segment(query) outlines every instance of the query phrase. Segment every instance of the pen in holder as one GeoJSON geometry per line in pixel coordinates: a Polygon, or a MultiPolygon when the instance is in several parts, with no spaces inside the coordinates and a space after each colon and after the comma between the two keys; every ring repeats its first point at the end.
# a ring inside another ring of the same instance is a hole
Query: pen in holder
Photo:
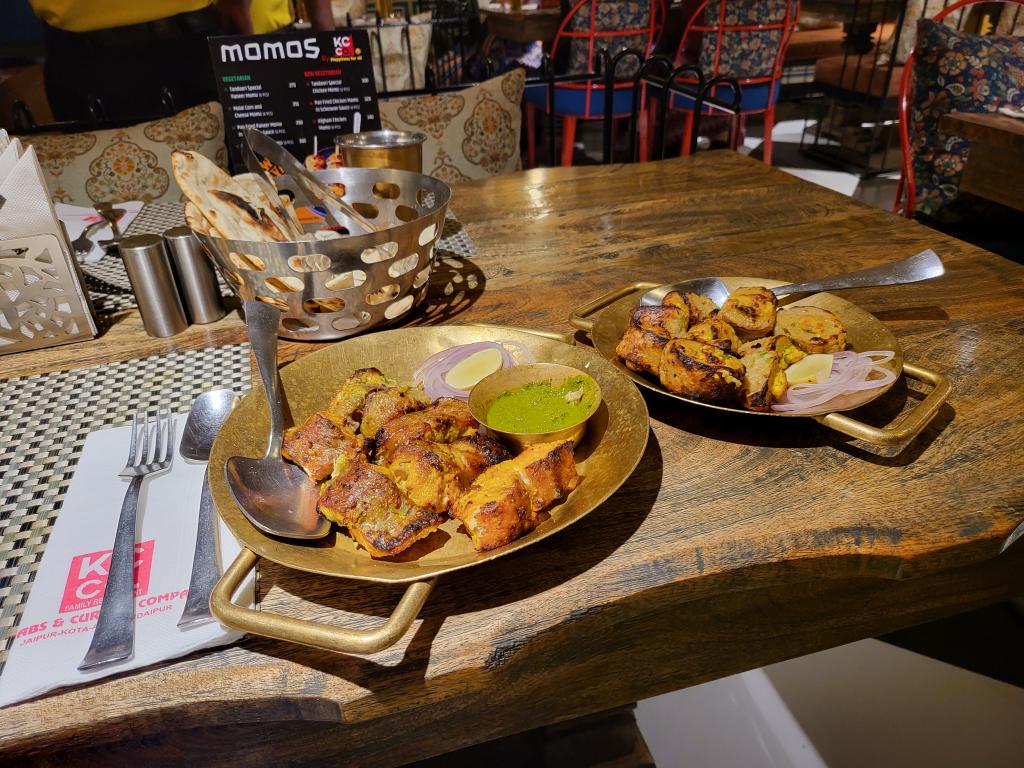
{"type": "Polygon", "coordinates": [[[94,338],[98,332],[91,303],[83,287],[79,268],[66,242],[62,244],[55,234],[47,233],[0,240],[0,355],[49,347],[94,338]]]}

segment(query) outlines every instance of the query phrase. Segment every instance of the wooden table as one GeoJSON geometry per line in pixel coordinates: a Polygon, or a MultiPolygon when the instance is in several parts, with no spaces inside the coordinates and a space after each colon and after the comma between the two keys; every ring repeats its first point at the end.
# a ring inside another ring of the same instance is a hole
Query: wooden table
{"type": "Polygon", "coordinates": [[[513,10],[510,4],[500,4],[494,3],[480,11],[487,24],[487,34],[483,47],[485,54],[490,50],[495,38],[521,43],[531,43],[537,40],[549,45],[554,39],[562,20],[562,13],[560,7],[541,7],[530,9],[513,10]]]}
{"type": "MultiPolygon", "coordinates": [[[[477,278],[454,317],[428,311],[432,320],[497,322],[564,332],[570,306],[637,279],[662,281],[718,273],[794,280],[882,263],[932,246],[945,260],[949,274],[930,283],[851,291],[849,297],[892,327],[911,361],[949,374],[955,391],[934,424],[899,455],[872,450],[808,422],[724,415],[648,395],[652,433],[641,465],[619,493],[581,522],[525,551],[440,580],[413,630],[396,647],[368,658],[335,655],[259,638],[2,711],[0,749],[10,759],[59,753],[60,765],[102,760],[143,764],[274,765],[303,755],[334,765],[394,765],[970,609],[1020,594],[1024,580],[1024,544],[1008,545],[1023,529],[1024,367],[1019,350],[1024,318],[1024,267],[727,151],[648,164],[535,170],[458,186],[452,207],[476,243],[480,256],[464,270],[477,278]]],[[[261,601],[275,610],[365,627],[390,612],[401,589],[316,578],[268,565],[261,572],[261,601]]],[[[3,359],[7,374],[133,357],[167,347],[201,347],[243,338],[237,317],[160,343],[141,336],[135,313],[128,313],[99,341],[3,359]]],[[[883,423],[920,394],[900,388],[871,407],[866,418],[883,423]]],[[[287,360],[309,349],[292,343],[281,354],[287,360]]]]}
{"type": "Polygon", "coordinates": [[[972,143],[960,186],[962,190],[1020,210],[1024,209],[1024,120],[995,113],[973,113],[951,112],[940,118],[940,128],[943,132],[961,137],[972,143]]]}

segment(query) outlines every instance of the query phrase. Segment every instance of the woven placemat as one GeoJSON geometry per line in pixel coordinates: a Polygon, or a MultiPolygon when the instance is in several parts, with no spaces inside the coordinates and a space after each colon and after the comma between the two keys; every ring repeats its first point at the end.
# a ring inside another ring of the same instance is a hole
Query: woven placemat
{"type": "MultiPolygon", "coordinates": [[[[137,306],[122,260],[116,253],[105,256],[96,263],[82,266],[86,286],[89,291],[96,311],[101,316],[137,306]]],[[[145,206],[127,229],[125,235],[161,234],[168,229],[185,224],[182,204],[178,203],[158,203],[145,206]]],[[[453,256],[472,259],[476,253],[475,244],[449,210],[441,238],[437,245],[438,256],[453,256]]],[[[233,295],[229,285],[220,278],[221,293],[226,296],[233,295]]]]}
{"type": "MultiPolygon", "coordinates": [[[[0,445],[4,446],[0,460],[0,662],[1,669],[54,522],[60,510],[86,438],[91,431],[130,423],[136,410],[154,411],[165,406],[184,413],[201,392],[217,388],[230,388],[242,395],[250,386],[249,344],[239,344],[224,347],[130,360],[70,371],[0,380],[0,445]]],[[[110,502],[119,507],[120,498],[110,502]]]]}

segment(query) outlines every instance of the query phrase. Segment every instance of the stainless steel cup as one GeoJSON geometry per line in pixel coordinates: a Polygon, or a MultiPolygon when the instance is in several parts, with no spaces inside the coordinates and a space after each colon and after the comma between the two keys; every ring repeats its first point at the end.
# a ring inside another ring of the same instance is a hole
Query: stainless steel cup
{"type": "Polygon", "coordinates": [[[223,317],[226,313],[214,268],[199,242],[188,227],[181,226],[164,231],[163,236],[170,254],[177,280],[188,316],[191,322],[199,324],[211,323],[223,317]]]}
{"type": "Polygon", "coordinates": [[[387,130],[381,130],[336,136],[335,143],[340,147],[343,164],[347,167],[378,168],[389,168],[422,173],[422,146],[427,137],[423,133],[387,130]]]}
{"type": "Polygon", "coordinates": [[[169,258],[162,238],[154,233],[123,238],[118,246],[136,299],[146,332],[155,337],[172,336],[185,330],[188,324],[183,306],[176,285],[169,258]]]}

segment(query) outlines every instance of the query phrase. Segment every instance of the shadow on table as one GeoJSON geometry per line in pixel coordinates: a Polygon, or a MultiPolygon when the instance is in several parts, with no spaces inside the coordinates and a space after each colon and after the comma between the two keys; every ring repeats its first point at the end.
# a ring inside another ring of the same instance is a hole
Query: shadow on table
{"type": "MultiPolygon", "coordinates": [[[[836,431],[810,418],[780,418],[716,411],[685,403],[644,390],[651,418],[686,432],[719,441],[767,448],[804,449],[830,446],[855,458],[884,466],[906,466],[915,462],[952,421],[955,411],[948,403],[944,404],[930,424],[913,440],[901,449],[872,446],[836,431]]],[[[902,377],[883,395],[865,406],[844,413],[852,418],[874,427],[882,428],[899,422],[905,412],[920,405],[928,390],[909,385],[902,377]]]]}
{"type": "Polygon", "coordinates": [[[413,314],[405,325],[437,325],[449,322],[455,317],[468,309],[477,301],[484,291],[486,280],[484,273],[473,261],[450,251],[438,249],[434,268],[431,276],[426,299],[419,310],[413,314]]]}
{"type": "MultiPolygon", "coordinates": [[[[596,566],[626,543],[647,517],[657,497],[662,482],[662,452],[652,432],[643,458],[632,476],[609,500],[567,529],[520,551],[484,564],[440,577],[420,615],[420,623],[399,662],[390,655],[377,660],[318,651],[262,638],[252,638],[244,643],[249,650],[302,664],[345,679],[369,690],[394,686],[394,676],[425,678],[434,638],[448,616],[484,611],[529,598],[551,589],[596,566]]],[[[264,595],[269,581],[290,596],[340,613],[329,621],[340,626],[345,618],[390,615],[406,586],[351,581],[328,597],[310,586],[310,580],[324,578],[272,566],[261,573],[264,595]]]]}

